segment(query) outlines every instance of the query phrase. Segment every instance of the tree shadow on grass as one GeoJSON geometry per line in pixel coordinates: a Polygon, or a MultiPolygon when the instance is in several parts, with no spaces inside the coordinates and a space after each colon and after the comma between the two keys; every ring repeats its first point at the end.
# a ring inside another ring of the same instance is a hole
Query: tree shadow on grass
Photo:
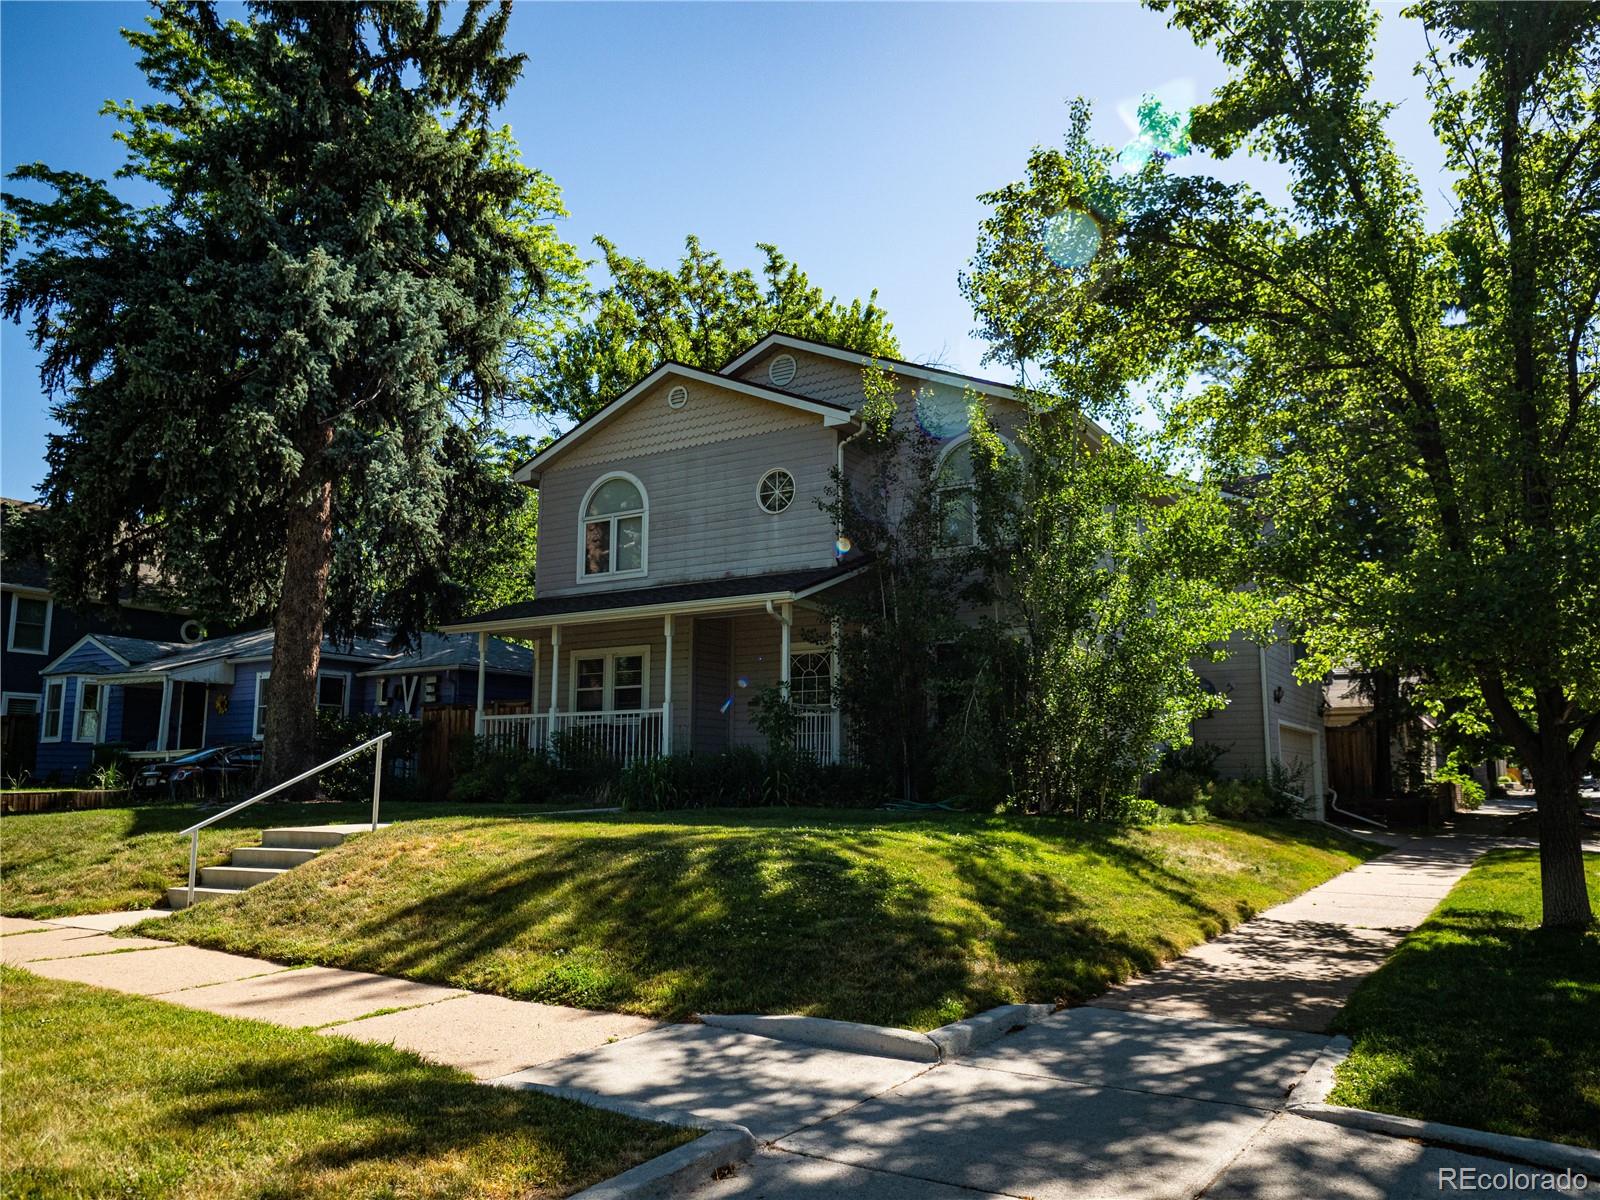
{"type": "Polygon", "coordinates": [[[761,835],[706,839],[700,831],[655,829],[564,837],[529,846],[398,907],[389,908],[352,930],[347,965],[474,987],[524,999],[629,1010],[677,1019],[698,1011],[800,1012],[888,1023],[915,1020],[968,989],[971,964],[960,932],[932,916],[935,898],[924,885],[816,839],[761,835]]]}
{"type": "Polygon", "coordinates": [[[1600,1148],[1600,931],[1547,931],[1522,925],[1520,915],[1491,907],[1456,906],[1431,918],[1356,992],[1334,1027],[1355,1039],[1353,1055],[1341,1072],[1335,1102],[1505,1133],[1565,1141],[1600,1148]]]}
{"type": "Polygon", "coordinates": [[[547,1178],[518,1178],[517,1195],[542,1185],[560,1193],[602,1178],[663,1151],[682,1136],[675,1131],[652,1129],[631,1119],[533,1093],[491,1088],[426,1064],[405,1053],[331,1037],[325,1050],[314,1055],[243,1057],[190,1092],[170,1098],[159,1120],[170,1131],[202,1130],[212,1122],[251,1122],[259,1119],[315,1121],[327,1113],[327,1136],[300,1145],[286,1171],[317,1174],[410,1165],[454,1156],[479,1157],[485,1174],[493,1176],[512,1164],[524,1171],[530,1162],[547,1178]]]}
{"type": "MultiPolygon", "coordinates": [[[[1013,999],[1081,1003],[1123,980],[1153,968],[1186,948],[1188,942],[1151,927],[1136,935],[1113,931],[1097,916],[1116,902],[1086,894],[1062,872],[1062,864],[1036,846],[1012,843],[992,847],[970,842],[948,849],[957,875],[972,898],[996,922],[992,938],[998,957],[1015,972],[1021,994],[1013,999]]],[[[1169,921],[1188,921],[1202,937],[1228,929],[1233,915],[1209,902],[1190,882],[1158,859],[1105,830],[1083,829],[1061,851],[1073,854],[1074,867],[1086,861],[1104,866],[1173,903],[1169,921]]]]}

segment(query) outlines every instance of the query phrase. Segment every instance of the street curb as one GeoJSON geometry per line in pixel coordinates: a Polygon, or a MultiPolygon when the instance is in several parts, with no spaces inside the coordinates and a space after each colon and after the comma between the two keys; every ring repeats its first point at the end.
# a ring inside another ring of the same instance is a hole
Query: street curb
{"type": "Polygon", "coordinates": [[[1049,1004],[1010,1004],[996,1007],[961,1021],[945,1025],[929,1032],[928,1036],[938,1048],[940,1060],[945,1061],[963,1055],[1050,1015],[1055,1007],[1049,1004]]]}
{"type": "Polygon", "coordinates": [[[1339,1036],[1330,1039],[1328,1045],[1287,1097],[1285,1104],[1291,1110],[1301,1106],[1322,1103],[1333,1089],[1336,1069],[1349,1056],[1353,1042],[1347,1037],[1339,1036]]]}
{"type": "Polygon", "coordinates": [[[1524,1137],[1499,1134],[1440,1123],[1320,1103],[1290,1105],[1286,1111],[1294,1115],[1347,1127],[1416,1140],[1461,1150],[1472,1151],[1515,1162],[1556,1171],[1571,1170],[1583,1173],[1592,1180],[1600,1178],[1600,1151],[1524,1137]]]}
{"type": "Polygon", "coordinates": [[[821,1047],[916,1062],[934,1063],[940,1060],[940,1047],[929,1035],[909,1030],[844,1021],[791,1015],[701,1014],[698,1019],[705,1025],[777,1040],[790,1041],[821,1047]]]}
{"type": "Polygon", "coordinates": [[[581,1088],[543,1083],[519,1078],[523,1071],[485,1081],[490,1086],[537,1092],[556,1098],[575,1102],[656,1123],[709,1131],[745,1129],[729,1122],[711,1120],[686,1111],[649,1105],[581,1088]]]}
{"type": "Polygon", "coordinates": [[[1053,1013],[1056,1007],[1049,1004],[1006,1004],[924,1033],[904,1029],[844,1021],[788,1015],[702,1014],[697,1019],[708,1026],[764,1037],[844,1051],[932,1064],[956,1058],[1053,1013]]]}
{"type": "Polygon", "coordinates": [[[651,1122],[706,1131],[701,1137],[582,1191],[568,1200],[648,1200],[685,1194],[707,1182],[716,1170],[751,1158],[759,1144],[747,1127],[727,1122],[710,1121],[686,1111],[651,1106],[579,1088],[545,1084],[519,1078],[519,1072],[486,1081],[489,1086],[532,1091],[651,1122]]]}
{"type": "Polygon", "coordinates": [[[646,1200],[685,1195],[708,1183],[721,1168],[745,1161],[752,1156],[757,1147],[755,1138],[743,1126],[711,1130],[694,1141],[661,1155],[574,1195],[568,1200],[646,1200]]]}

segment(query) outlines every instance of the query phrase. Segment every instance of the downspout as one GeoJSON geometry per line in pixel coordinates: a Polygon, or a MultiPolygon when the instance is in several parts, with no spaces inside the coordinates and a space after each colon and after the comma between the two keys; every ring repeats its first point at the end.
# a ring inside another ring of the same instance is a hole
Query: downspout
{"type": "Polygon", "coordinates": [[[1258,643],[1258,657],[1262,722],[1264,774],[1266,779],[1271,780],[1274,759],[1271,736],[1271,713],[1269,708],[1270,698],[1268,687],[1269,680],[1265,645],[1258,643]]]}
{"type": "Polygon", "coordinates": [[[787,700],[789,695],[791,638],[792,634],[792,604],[785,602],[780,612],[776,607],[773,600],[769,599],[764,603],[767,613],[781,623],[781,639],[779,669],[780,670],[779,683],[784,699],[787,700]]]}
{"type": "MultiPolygon", "coordinates": [[[[846,437],[840,439],[837,444],[836,463],[836,469],[839,482],[841,510],[839,515],[841,519],[835,521],[836,538],[842,537],[844,533],[842,519],[843,489],[845,477],[844,466],[844,449],[847,444],[867,431],[867,426],[863,423],[855,432],[846,437]]],[[[768,607],[770,613],[771,607],[770,601],[768,607]]]]}

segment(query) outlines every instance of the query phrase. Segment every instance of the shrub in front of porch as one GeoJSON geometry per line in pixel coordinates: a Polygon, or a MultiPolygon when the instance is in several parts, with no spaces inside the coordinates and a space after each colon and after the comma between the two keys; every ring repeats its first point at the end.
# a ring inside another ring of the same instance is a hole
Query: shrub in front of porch
{"type": "Polygon", "coordinates": [[[496,746],[483,739],[466,738],[453,752],[454,779],[448,795],[453,802],[531,804],[558,802],[588,803],[610,799],[622,765],[559,732],[551,749],[530,750],[519,746],[496,746]]]}
{"type": "Polygon", "coordinates": [[[680,754],[638,761],[623,770],[614,784],[612,799],[631,811],[665,811],[722,807],[804,806],[833,808],[874,807],[886,798],[863,767],[818,763],[802,755],[759,752],[748,747],[710,755],[680,754]]]}

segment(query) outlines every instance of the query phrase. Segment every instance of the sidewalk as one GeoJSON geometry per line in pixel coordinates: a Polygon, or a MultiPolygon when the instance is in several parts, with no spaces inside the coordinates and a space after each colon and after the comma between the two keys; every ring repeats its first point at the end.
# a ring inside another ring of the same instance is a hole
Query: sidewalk
{"type": "MultiPolygon", "coordinates": [[[[300,968],[156,941],[107,937],[108,917],[61,922],[0,921],[0,958],[41,974],[135,992],[188,1006],[398,1045],[504,1086],[533,1087],[641,1115],[742,1124],[764,1143],[756,1158],[693,1193],[708,1200],[817,1200],[845,1193],[866,1200],[939,1200],[998,1195],[1053,1200],[1303,1200],[1386,1200],[1439,1195],[1439,1168],[1505,1171],[1503,1162],[1301,1118],[1284,1111],[1286,1098],[1329,1042],[1320,1032],[1355,985],[1430,911],[1492,839],[1414,839],[1084,1007],[1062,1011],[955,1061],[932,1065],[804,1045],[699,1025],[666,1025],[638,1018],[522,1002],[350,971],[300,968]]],[[[1476,1188],[1484,1197],[1526,1196],[1525,1187],[1476,1188]]]]}
{"type": "Polygon", "coordinates": [[[1229,933],[1197,947],[1163,967],[1120,986],[1091,1003],[1098,1007],[1322,1032],[1326,1029],[1360,981],[1380,966],[1400,940],[1427,917],[1490,843],[1458,838],[1417,838],[1257,916],[1229,933]]]}
{"type": "Polygon", "coordinates": [[[268,961],[138,937],[111,937],[106,931],[155,915],[149,911],[45,921],[0,918],[0,961],[44,976],[134,993],[226,1016],[245,1017],[373,1042],[391,1043],[485,1080],[657,1029],[659,1022],[628,1015],[525,1002],[366,973],[322,967],[289,968],[268,961]]]}

